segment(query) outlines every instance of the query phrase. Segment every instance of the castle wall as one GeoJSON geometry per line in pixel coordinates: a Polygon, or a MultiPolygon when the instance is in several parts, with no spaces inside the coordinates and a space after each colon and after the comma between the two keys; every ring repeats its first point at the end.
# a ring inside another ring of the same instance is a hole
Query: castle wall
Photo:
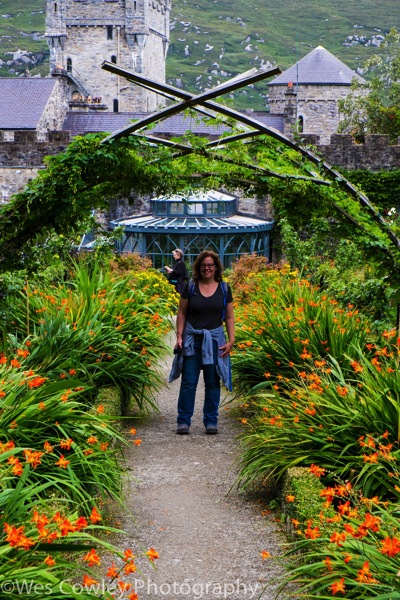
{"type": "MultiPolygon", "coordinates": [[[[65,149],[70,140],[70,132],[48,132],[46,140],[39,139],[34,131],[15,131],[14,136],[14,141],[7,141],[9,137],[6,132],[0,132],[0,202],[7,201],[11,194],[23,189],[30,179],[34,178],[39,170],[43,167],[43,160],[45,156],[57,154],[65,149]]],[[[400,144],[390,145],[388,136],[382,135],[368,135],[364,144],[356,144],[350,135],[336,134],[331,136],[330,144],[320,144],[320,136],[302,135],[302,144],[316,146],[317,151],[332,167],[343,167],[349,170],[366,170],[375,171],[400,169],[400,144]]],[[[137,197],[133,192],[131,203],[118,201],[110,206],[110,213],[113,219],[133,214],[143,213],[149,211],[149,198],[137,197]]],[[[253,198],[241,198],[239,202],[239,211],[261,217],[271,217],[271,208],[267,200],[257,200],[253,198]]]]}
{"type": "Polygon", "coordinates": [[[43,165],[44,158],[49,155],[53,155],[63,151],[67,146],[70,141],[70,136],[69,132],[47,132],[46,139],[42,139],[33,131],[14,131],[14,141],[7,141],[8,137],[4,132],[0,131],[0,203],[7,202],[11,195],[22,190],[30,180],[35,178],[40,169],[44,168],[43,165]]]}

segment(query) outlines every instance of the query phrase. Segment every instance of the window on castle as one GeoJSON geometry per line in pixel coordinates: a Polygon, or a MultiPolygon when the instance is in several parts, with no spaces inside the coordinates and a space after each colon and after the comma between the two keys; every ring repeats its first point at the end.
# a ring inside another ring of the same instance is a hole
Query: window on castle
{"type": "Polygon", "coordinates": [[[113,112],[117,113],[118,111],[119,113],[119,101],[118,99],[114,99],[113,102],[113,112]]]}
{"type": "Polygon", "coordinates": [[[117,59],[116,55],[112,55],[111,58],[111,62],[115,64],[117,63],[117,59]]]}
{"type": "Polygon", "coordinates": [[[57,3],[54,3],[54,13],[57,13],[58,7],[57,8],[57,3]]]}
{"type": "Polygon", "coordinates": [[[71,58],[67,58],[66,64],[67,68],[67,72],[72,72],[72,60],[71,58]]]}
{"type": "Polygon", "coordinates": [[[298,132],[301,133],[304,131],[304,118],[303,116],[299,116],[298,118],[297,127],[298,132]]]}
{"type": "Polygon", "coordinates": [[[113,38],[113,27],[111,26],[107,26],[107,40],[112,40],[113,38]]]}
{"type": "Polygon", "coordinates": [[[138,2],[134,1],[134,8],[135,12],[137,9],[137,3],[138,2]]]}

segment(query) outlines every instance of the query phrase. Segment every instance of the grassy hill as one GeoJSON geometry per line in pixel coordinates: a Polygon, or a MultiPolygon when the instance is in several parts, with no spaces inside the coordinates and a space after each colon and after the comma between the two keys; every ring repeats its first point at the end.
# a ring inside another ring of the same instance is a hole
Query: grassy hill
{"type": "MultiPolygon", "coordinates": [[[[254,66],[277,65],[284,70],[318,45],[322,45],[353,69],[360,68],[368,57],[377,51],[380,38],[393,26],[400,28],[400,4],[398,0],[386,0],[383,4],[372,0],[360,0],[353,2],[346,0],[310,0],[306,2],[297,0],[173,0],[171,16],[171,42],[167,62],[167,81],[193,91],[206,89],[254,66]]],[[[33,75],[48,73],[48,50],[44,36],[45,0],[0,0],[0,61],[0,76],[19,76],[28,67],[33,75]],[[20,49],[25,55],[15,54],[20,49]]],[[[236,107],[264,108],[265,83],[238,93],[234,103],[236,107]]]]}

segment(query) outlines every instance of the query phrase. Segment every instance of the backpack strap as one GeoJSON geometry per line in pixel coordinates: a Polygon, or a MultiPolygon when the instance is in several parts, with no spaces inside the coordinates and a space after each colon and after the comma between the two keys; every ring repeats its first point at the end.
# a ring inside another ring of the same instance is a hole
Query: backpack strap
{"type": "Polygon", "coordinates": [[[225,321],[226,313],[227,297],[228,289],[228,285],[225,281],[221,281],[220,284],[222,290],[223,296],[223,307],[222,320],[225,321]]]}

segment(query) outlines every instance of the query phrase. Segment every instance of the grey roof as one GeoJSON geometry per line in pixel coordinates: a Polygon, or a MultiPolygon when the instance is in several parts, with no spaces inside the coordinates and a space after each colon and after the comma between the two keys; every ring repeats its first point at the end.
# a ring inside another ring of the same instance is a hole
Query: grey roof
{"type": "MultiPolygon", "coordinates": [[[[71,131],[71,136],[84,135],[87,133],[104,132],[111,133],[119,130],[129,125],[133,119],[137,120],[145,116],[144,114],[134,113],[92,112],[85,113],[73,112],[69,112],[63,126],[63,130],[71,131]]],[[[172,135],[181,136],[188,130],[199,135],[219,135],[223,132],[230,129],[222,126],[214,127],[207,126],[205,123],[181,114],[178,114],[169,118],[159,122],[152,128],[150,133],[156,135],[172,135]]],[[[283,133],[284,128],[283,116],[279,115],[271,115],[266,112],[253,112],[250,116],[268,126],[278,130],[283,133]]]]}
{"type": "Polygon", "coordinates": [[[133,216],[112,221],[110,224],[113,229],[118,226],[123,228],[125,232],[132,232],[139,233],[143,232],[152,233],[159,233],[162,231],[189,233],[195,232],[200,233],[229,233],[235,231],[239,231],[242,233],[256,231],[268,231],[272,229],[274,222],[236,214],[231,216],[216,216],[212,217],[208,216],[157,216],[150,214],[146,215],[133,216]]]}
{"type": "Polygon", "coordinates": [[[20,129],[36,129],[40,118],[43,113],[50,96],[57,82],[55,78],[0,78],[0,129],[4,130],[8,129],[13,130],[20,129]]]}
{"type": "Polygon", "coordinates": [[[269,86],[280,85],[286,85],[290,82],[294,84],[337,85],[350,85],[353,79],[356,78],[360,81],[365,81],[358,74],[347,66],[322,46],[318,46],[308,54],[268,84],[269,86]]]}

